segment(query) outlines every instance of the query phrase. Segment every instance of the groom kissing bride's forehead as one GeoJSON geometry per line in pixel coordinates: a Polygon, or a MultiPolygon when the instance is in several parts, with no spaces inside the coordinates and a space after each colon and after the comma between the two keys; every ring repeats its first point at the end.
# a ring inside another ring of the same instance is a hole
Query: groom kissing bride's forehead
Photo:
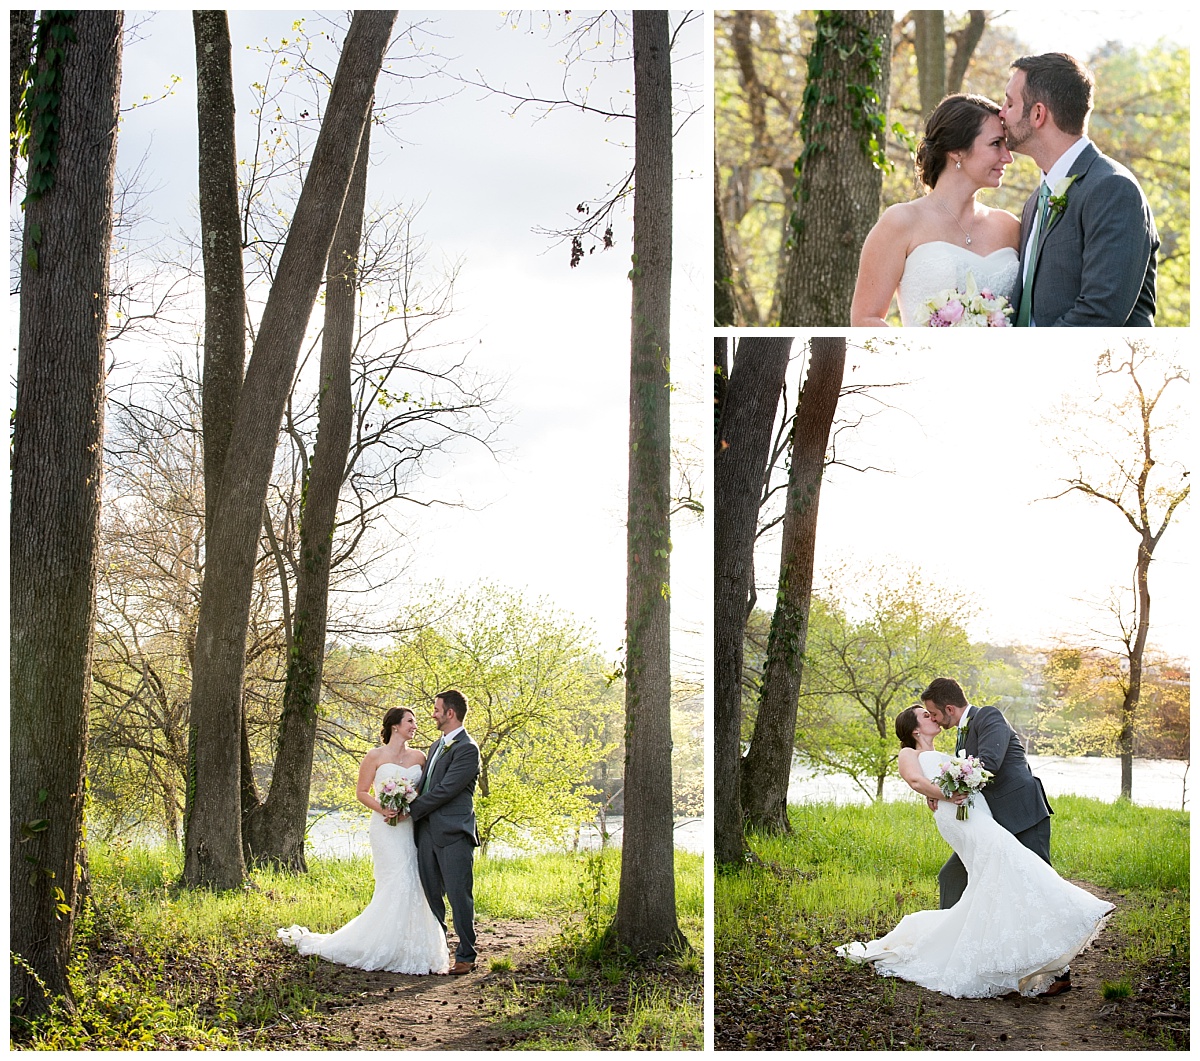
{"type": "Polygon", "coordinates": [[[1026,202],[1021,219],[1017,325],[1034,326],[1153,327],[1156,302],[1156,258],[1160,242],[1150,208],[1134,174],[1100,152],[1087,136],[1087,120],[1093,105],[1093,77],[1086,67],[1066,53],[1051,53],[1015,59],[999,116],[1005,130],[1008,150],[1030,156],[1043,172],[1038,189],[1026,202]]]}

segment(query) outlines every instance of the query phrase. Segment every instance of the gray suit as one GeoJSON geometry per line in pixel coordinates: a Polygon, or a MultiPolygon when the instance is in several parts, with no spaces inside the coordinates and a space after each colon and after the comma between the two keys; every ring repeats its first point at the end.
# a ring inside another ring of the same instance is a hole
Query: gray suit
{"type": "MultiPolygon", "coordinates": [[[[1032,319],[1036,326],[1153,327],[1156,301],[1156,257],[1160,244],[1150,207],[1133,173],[1088,144],[1068,172],[1076,177],[1067,190],[1065,210],[1052,214],[1033,262],[1032,319]]],[[[1026,250],[1035,217],[1037,193],[1027,201],[1022,213],[1020,242],[1021,278],[1025,275],[1026,250]]],[[[1017,291],[1019,309],[1021,285],[1017,291]]]]}
{"type": "MultiPolygon", "coordinates": [[[[473,795],[480,768],[479,747],[464,729],[442,752],[423,781],[421,793],[411,806],[417,845],[419,875],[429,905],[445,932],[445,898],[449,899],[459,940],[455,955],[458,961],[472,962],[476,960],[473,894],[473,850],[479,845],[474,812],[473,795]]],[[[435,744],[428,753],[428,761],[433,762],[435,744]]]]}
{"type": "MultiPolygon", "coordinates": [[[[956,753],[978,757],[995,776],[981,791],[995,820],[1015,836],[1026,847],[1050,864],[1050,809],[1041,782],[1031,772],[1019,739],[997,707],[972,707],[969,711],[965,736],[959,729],[956,753]]],[[[943,909],[956,905],[966,887],[968,873],[956,853],[945,864],[939,873],[940,904],[943,909]]]]}

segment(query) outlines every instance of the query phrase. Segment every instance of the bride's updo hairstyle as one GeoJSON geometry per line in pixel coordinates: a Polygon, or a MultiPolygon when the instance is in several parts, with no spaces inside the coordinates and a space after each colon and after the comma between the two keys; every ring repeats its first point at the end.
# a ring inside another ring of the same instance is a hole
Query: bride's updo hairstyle
{"type": "Polygon", "coordinates": [[[896,734],[902,747],[915,749],[917,747],[914,733],[919,724],[918,714],[919,705],[915,705],[906,709],[898,715],[895,721],[896,734]]]}
{"type": "Polygon", "coordinates": [[[970,149],[988,115],[1000,115],[1000,106],[983,95],[958,94],[945,97],[933,111],[926,124],[925,133],[917,150],[916,161],[917,174],[923,185],[930,189],[934,188],[940,175],[948,163],[948,153],[970,149]]]}
{"type": "Polygon", "coordinates": [[[405,715],[414,715],[412,709],[404,707],[391,708],[385,713],[382,724],[381,737],[381,743],[386,745],[390,739],[392,728],[402,722],[405,715]]]}

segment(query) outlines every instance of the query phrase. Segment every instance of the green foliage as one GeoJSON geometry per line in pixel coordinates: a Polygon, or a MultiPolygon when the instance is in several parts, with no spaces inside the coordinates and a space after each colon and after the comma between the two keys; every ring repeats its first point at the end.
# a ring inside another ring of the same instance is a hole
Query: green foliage
{"type": "MultiPolygon", "coordinates": [[[[35,63],[20,75],[22,93],[15,120],[15,132],[19,154],[28,160],[24,206],[41,198],[53,187],[60,137],[59,107],[61,100],[63,68],[68,45],[77,40],[74,25],[76,11],[44,11],[38,21],[35,63]]],[[[40,234],[31,234],[31,266],[37,268],[36,244],[40,242],[40,234]]]]}
{"type": "MultiPolygon", "coordinates": [[[[447,603],[444,611],[384,654],[385,680],[397,703],[415,705],[421,718],[438,693],[453,686],[465,695],[469,705],[466,726],[481,748],[481,771],[475,806],[481,841],[560,840],[593,817],[593,766],[611,751],[614,743],[608,736],[621,712],[620,691],[607,683],[604,663],[589,632],[555,611],[545,600],[527,601],[521,594],[485,583],[447,603]]],[[[411,630],[421,625],[405,615],[398,625],[411,630]]]]}
{"type": "Polygon", "coordinates": [[[986,665],[982,648],[972,644],[962,623],[971,617],[972,605],[966,595],[929,583],[916,568],[898,573],[880,566],[857,570],[843,568],[832,576],[829,599],[813,598],[797,720],[796,749],[805,761],[823,772],[848,774],[866,794],[878,799],[899,749],[894,730],[894,717],[913,704],[930,679],[939,675],[956,675],[971,696],[986,665]]]}

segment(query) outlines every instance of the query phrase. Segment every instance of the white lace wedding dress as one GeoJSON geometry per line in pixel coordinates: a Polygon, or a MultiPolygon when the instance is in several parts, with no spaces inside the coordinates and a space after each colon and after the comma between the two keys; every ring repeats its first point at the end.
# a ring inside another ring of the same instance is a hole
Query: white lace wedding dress
{"type": "MultiPolygon", "coordinates": [[[[373,811],[368,829],[374,866],[375,890],[370,904],[359,915],[332,934],[314,933],[298,925],[277,931],[280,938],[296,946],[301,954],[316,954],[333,962],[361,969],[413,974],[446,973],[450,965],[446,937],[427,903],[418,875],[416,848],[411,818],[390,827],[380,813],[373,811]]],[[[377,770],[374,783],[375,791],[392,774],[418,785],[422,767],[384,763],[377,770]]]]}
{"type": "Polygon", "coordinates": [[[943,241],[931,241],[917,246],[907,257],[897,296],[902,325],[906,327],[920,326],[925,321],[919,313],[925,301],[949,289],[965,291],[968,271],[973,275],[978,289],[989,289],[995,294],[1003,294],[1012,305],[1015,301],[1019,265],[1017,251],[1004,247],[984,257],[965,247],[943,241]]]}
{"type": "MultiPolygon", "coordinates": [[[[957,821],[955,805],[940,801],[934,817],[938,829],[966,866],[969,880],[962,898],[951,909],[919,911],[905,916],[887,936],[865,944],[858,942],[836,948],[838,953],[856,961],[873,962],[878,973],[902,978],[954,997],[988,998],[1019,990],[1024,995],[1037,995],[1093,940],[1112,905],[1066,881],[993,819],[984,797],[976,795],[967,820],[957,821]]],[[[947,755],[928,750],[919,756],[923,774],[932,778],[947,755]]]]}

